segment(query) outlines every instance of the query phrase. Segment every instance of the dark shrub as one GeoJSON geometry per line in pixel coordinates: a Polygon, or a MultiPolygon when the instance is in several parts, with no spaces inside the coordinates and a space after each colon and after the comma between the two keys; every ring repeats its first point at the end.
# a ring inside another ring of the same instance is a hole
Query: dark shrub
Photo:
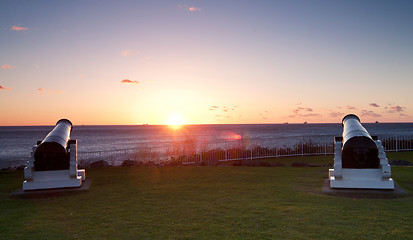
{"type": "Polygon", "coordinates": [[[253,166],[258,167],[256,166],[261,166],[261,162],[260,161],[252,160],[242,160],[241,163],[242,166],[253,166]]]}
{"type": "Polygon", "coordinates": [[[99,167],[106,167],[110,165],[106,162],[107,161],[101,160],[94,162],[90,164],[91,169],[92,168],[99,167]]]}
{"type": "Polygon", "coordinates": [[[410,162],[405,160],[397,159],[393,159],[395,160],[391,160],[390,163],[391,166],[412,166],[413,164],[410,162]]]}
{"type": "Polygon", "coordinates": [[[270,166],[275,167],[282,167],[286,166],[284,163],[274,162],[270,164],[272,165],[270,166]]]}
{"type": "Polygon", "coordinates": [[[290,165],[293,167],[309,167],[310,165],[309,163],[305,162],[294,162],[290,165]]]}
{"type": "Polygon", "coordinates": [[[139,166],[141,163],[137,161],[131,160],[124,160],[121,166],[127,167],[130,166],[139,166]]]}

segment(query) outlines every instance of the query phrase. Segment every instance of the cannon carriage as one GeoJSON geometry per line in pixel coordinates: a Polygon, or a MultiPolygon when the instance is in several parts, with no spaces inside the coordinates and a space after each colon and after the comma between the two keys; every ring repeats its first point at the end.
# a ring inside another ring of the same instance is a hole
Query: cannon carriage
{"type": "Polygon", "coordinates": [[[73,128],[72,123],[66,119],[60,119],[54,128],[42,141],[38,141],[34,147],[29,160],[24,170],[25,181],[23,183],[23,190],[53,189],[54,188],[67,188],[80,187],[85,179],[85,169],[79,170],[77,163],[77,140],[70,140],[70,134],[73,128]]]}
{"type": "Polygon", "coordinates": [[[349,114],[342,119],[343,133],[341,137],[335,137],[334,148],[334,169],[329,169],[330,188],[337,188],[383,189],[394,189],[394,182],[391,176],[391,168],[386,157],[381,141],[374,136],[372,137],[368,132],[361,124],[360,120],[355,114],[349,114]]]}

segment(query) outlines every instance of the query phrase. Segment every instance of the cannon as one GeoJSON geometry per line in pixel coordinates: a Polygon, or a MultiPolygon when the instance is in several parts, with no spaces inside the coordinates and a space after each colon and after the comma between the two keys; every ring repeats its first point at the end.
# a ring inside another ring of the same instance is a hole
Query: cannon
{"type": "Polygon", "coordinates": [[[370,136],[367,130],[363,127],[359,118],[353,114],[348,114],[343,118],[342,123],[343,131],[342,136],[335,137],[334,148],[334,169],[329,169],[330,188],[335,188],[387,189],[394,189],[394,182],[391,176],[391,168],[380,140],[375,136],[370,136]]]}
{"type": "Polygon", "coordinates": [[[55,127],[44,139],[38,146],[34,154],[34,166],[36,171],[40,171],[59,170],[69,169],[69,162],[70,158],[68,150],[68,143],[70,139],[70,134],[72,130],[73,126],[69,120],[65,119],[62,119],[57,122],[55,127]]]}
{"type": "Polygon", "coordinates": [[[380,161],[378,157],[378,149],[376,144],[373,139],[364,127],[361,125],[360,120],[357,116],[353,114],[349,114],[343,118],[342,123],[343,128],[342,141],[342,160],[343,168],[356,168],[360,169],[365,168],[379,168],[380,161]]]}
{"type": "Polygon", "coordinates": [[[25,167],[24,172],[25,181],[23,183],[23,191],[32,190],[62,188],[71,188],[80,187],[85,179],[85,169],[78,169],[77,150],[77,140],[70,139],[70,135],[74,125],[67,119],[60,119],[53,128],[42,141],[38,141],[34,147],[30,158],[25,167]]]}

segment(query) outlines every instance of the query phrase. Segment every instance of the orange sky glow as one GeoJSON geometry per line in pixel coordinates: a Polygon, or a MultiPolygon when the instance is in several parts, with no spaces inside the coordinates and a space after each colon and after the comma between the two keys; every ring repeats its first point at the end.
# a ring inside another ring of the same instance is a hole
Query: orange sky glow
{"type": "Polygon", "coordinates": [[[21,4],[12,1],[0,3],[0,34],[2,41],[0,48],[0,126],[27,125],[54,125],[59,118],[68,118],[76,125],[101,125],[166,124],[177,126],[184,124],[250,124],[273,123],[339,123],[347,113],[357,114],[363,122],[413,122],[413,103],[410,99],[413,82],[412,14],[413,4],[406,2],[345,1],[339,2],[302,1],[235,2],[209,1],[112,2],[80,1],[66,2],[34,1],[21,4]]]}

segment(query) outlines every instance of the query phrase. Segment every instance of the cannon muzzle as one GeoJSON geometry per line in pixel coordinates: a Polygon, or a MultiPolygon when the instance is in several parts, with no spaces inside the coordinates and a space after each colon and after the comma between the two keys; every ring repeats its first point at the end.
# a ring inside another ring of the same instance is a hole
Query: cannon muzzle
{"type": "Polygon", "coordinates": [[[70,138],[70,134],[73,127],[72,123],[66,119],[60,119],[56,124],[54,128],[44,139],[38,146],[34,154],[34,166],[37,171],[64,170],[69,169],[70,165],[70,157],[68,151],[68,143],[70,138]]]}
{"type": "Polygon", "coordinates": [[[365,128],[361,125],[360,120],[357,116],[353,114],[349,114],[344,117],[342,121],[343,129],[342,165],[343,168],[379,168],[380,161],[378,155],[378,150],[377,146],[372,138],[365,128]]]}

